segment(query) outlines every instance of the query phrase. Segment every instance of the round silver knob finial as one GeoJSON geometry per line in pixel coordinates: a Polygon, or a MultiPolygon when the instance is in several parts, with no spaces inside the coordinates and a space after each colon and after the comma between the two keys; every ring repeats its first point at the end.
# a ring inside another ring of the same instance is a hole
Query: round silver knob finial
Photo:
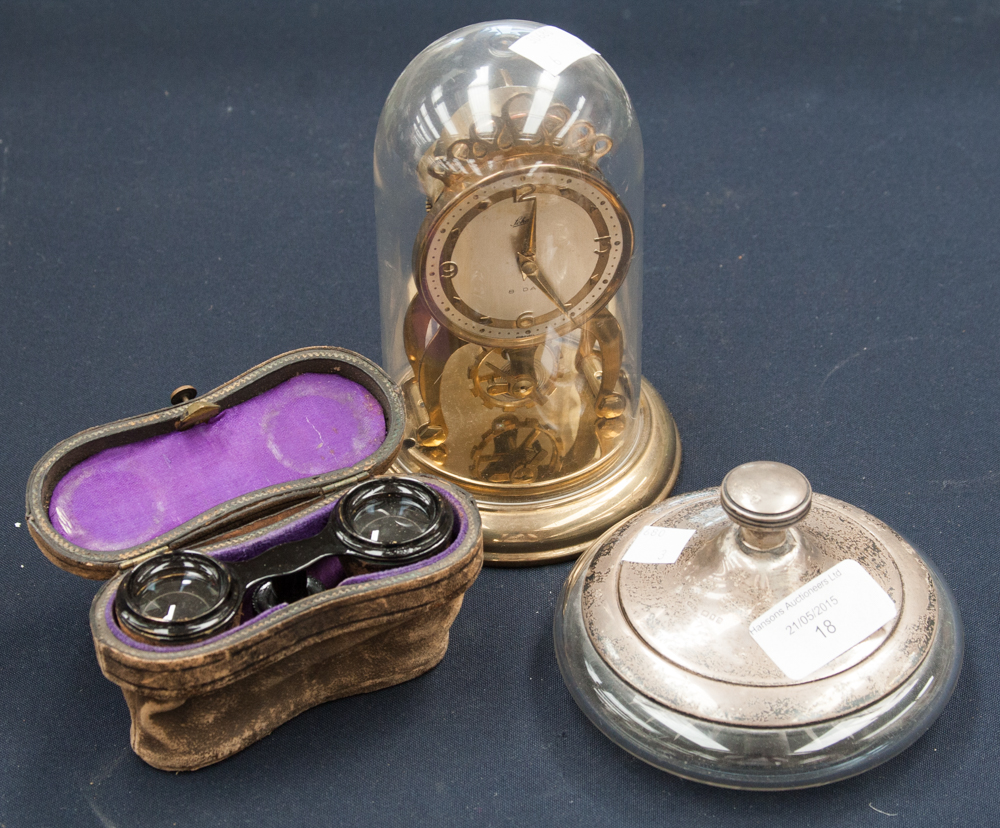
{"type": "Polygon", "coordinates": [[[795,468],[778,462],[760,461],[743,464],[730,471],[724,479],[720,488],[720,497],[723,508],[733,521],[742,526],[742,540],[755,550],[770,550],[781,546],[785,540],[785,530],[805,517],[811,507],[812,491],[808,479],[795,468]]]}

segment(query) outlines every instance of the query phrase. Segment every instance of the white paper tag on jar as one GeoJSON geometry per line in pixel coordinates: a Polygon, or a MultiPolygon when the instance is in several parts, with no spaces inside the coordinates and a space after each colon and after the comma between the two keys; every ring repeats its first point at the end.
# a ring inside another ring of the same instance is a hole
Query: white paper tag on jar
{"type": "Polygon", "coordinates": [[[674,564],[696,530],[671,527],[645,526],[637,535],[623,557],[624,561],[653,564],[674,564]]]}
{"type": "Polygon", "coordinates": [[[575,36],[553,26],[544,26],[520,38],[510,46],[510,50],[532,61],[552,75],[558,75],[575,61],[592,54],[598,54],[593,48],[575,36]]]}
{"type": "Polygon", "coordinates": [[[895,617],[897,613],[896,604],[874,579],[856,560],[845,560],[837,564],[776,604],[750,624],[749,631],[752,638],[788,677],[797,680],[809,675],[858,644],[895,617]]]}

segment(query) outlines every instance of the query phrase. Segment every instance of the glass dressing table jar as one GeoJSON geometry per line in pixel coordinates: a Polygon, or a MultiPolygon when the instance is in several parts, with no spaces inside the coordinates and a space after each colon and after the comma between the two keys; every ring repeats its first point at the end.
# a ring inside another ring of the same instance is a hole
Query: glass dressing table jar
{"type": "Polygon", "coordinates": [[[564,586],[555,618],[555,646],[564,681],[587,716],[612,740],[644,761],[685,778],[721,786],[752,789],[791,789],[823,784],[852,776],[887,760],[913,743],[939,715],[957,682],[963,651],[961,621],[952,595],[934,567],[886,525],[854,506],[814,493],[804,475],[781,463],[757,462],[734,468],[719,488],[675,497],[629,518],[604,535],[578,562],[564,586]]]}

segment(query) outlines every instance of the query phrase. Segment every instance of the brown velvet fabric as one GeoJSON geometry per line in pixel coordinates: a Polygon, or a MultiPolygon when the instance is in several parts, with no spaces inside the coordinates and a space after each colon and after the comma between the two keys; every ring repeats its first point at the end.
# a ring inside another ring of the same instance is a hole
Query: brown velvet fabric
{"type": "Polygon", "coordinates": [[[344,588],[341,596],[337,588],[289,606],[261,621],[259,630],[250,629],[216,644],[174,655],[128,648],[106,628],[105,606],[119,579],[115,579],[100,590],[91,610],[91,623],[99,664],[106,677],[121,687],[132,717],[131,746],[149,764],[165,770],[194,770],[233,755],[300,713],[320,703],[401,683],[432,669],[446,653],[450,626],[459,610],[464,593],[481,569],[482,546],[477,517],[463,543],[428,573],[421,572],[344,588]]]}

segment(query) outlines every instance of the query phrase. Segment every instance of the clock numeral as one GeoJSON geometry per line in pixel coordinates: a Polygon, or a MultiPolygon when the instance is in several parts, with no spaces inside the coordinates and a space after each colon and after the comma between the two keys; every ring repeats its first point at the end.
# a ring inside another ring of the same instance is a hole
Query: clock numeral
{"type": "Polygon", "coordinates": [[[531,312],[526,312],[517,317],[516,322],[517,327],[522,329],[529,328],[534,324],[534,318],[531,312]]]}
{"type": "Polygon", "coordinates": [[[456,276],[458,272],[458,268],[457,264],[451,261],[446,261],[441,263],[440,268],[440,273],[442,278],[452,278],[456,276]]]}
{"type": "Polygon", "coordinates": [[[536,199],[534,194],[536,190],[535,186],[531,184],[528,184],[517,187],[514,191],[514,202],[522,202],[536,199]]]}
{"type": "Polygon", "coordinates": [[[487,324],[488,325],[493,323],[493,318],[489,316],[485,315],[479,315],[479,322],[483,324],[487,324]]]}
{"type": "Polygon", "coordinates": [[[595,237],[594,242],[598,244],[598,249],[593,252],[597,254],[602,254],[610,252],[611,248],[610,236],[595,237]]]}

